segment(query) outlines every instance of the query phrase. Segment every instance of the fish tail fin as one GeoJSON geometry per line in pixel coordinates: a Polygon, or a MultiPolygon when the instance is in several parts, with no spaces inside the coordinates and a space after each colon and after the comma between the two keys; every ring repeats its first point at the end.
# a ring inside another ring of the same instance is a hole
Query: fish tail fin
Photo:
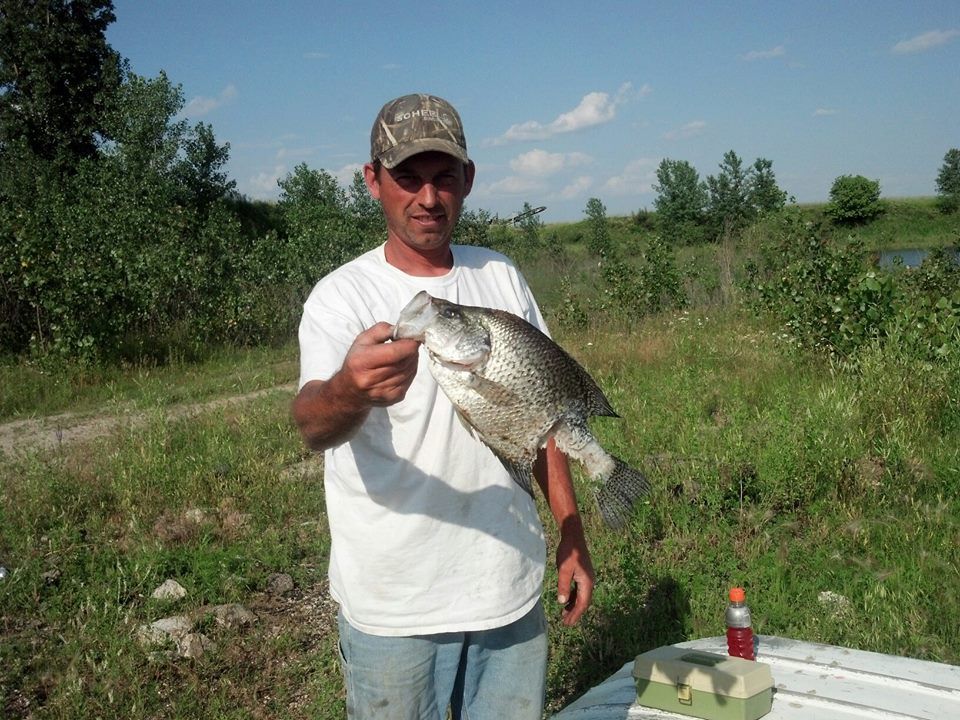
{"type": "Polygon", "coordinates": [[[606,478],[604,483],[596,492],[597,501],[600,512],[606,524],[613,529],[623,528],[630,520],[633,509],[638,499],[650,491],[650,485],[643,473],[631,467],[614,456],[614,468],[606,478]]]}

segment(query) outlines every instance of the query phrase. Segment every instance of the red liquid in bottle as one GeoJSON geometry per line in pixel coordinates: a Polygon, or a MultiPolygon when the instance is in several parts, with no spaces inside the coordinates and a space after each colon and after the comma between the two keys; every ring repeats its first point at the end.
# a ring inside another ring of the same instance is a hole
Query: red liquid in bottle
{"type": "Polygon", "coordinates": [[[737,587],[731,589],[729,595],[730,602],[726,611],[727,641],[729,655],[749,660],[755,660],[751,616],[749,608],[745,602],[745,594],[742,588],[737,587]]]}
{"type": "Polygon", "coordinates": [[[751,628],[739,628],[731,627],[727,629],[727,643],[729,655],[749,660],[755,660],[754,651],[753,634],[751,628]]]}

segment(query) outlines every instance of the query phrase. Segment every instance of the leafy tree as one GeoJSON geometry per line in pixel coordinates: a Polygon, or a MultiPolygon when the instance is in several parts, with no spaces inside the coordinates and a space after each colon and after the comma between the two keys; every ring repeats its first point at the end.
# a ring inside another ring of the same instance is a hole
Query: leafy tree
{"type": "Polygon", "coordinates": [[[761,215],[781,210],[786,203],[787,193],[778,187],[772,167],[772,161],[762,158],[758,158],[750,170],[749,183],[749,200],[756,213],[761,215]]]}
{"type": "Polygon", "coordinates": [[[706,183],[708,188],[707,219],[711,234],[717,239],[742,230],[753,218],[755,214],[751,203],[749,175],[741,159],[734,151],[730,150],[723,157],[718,176],[708,176],[706,183]]]}
{"type": "Polygon", "coordinates": [[[0,146],[6,156],[12,148],[20,148],[67,169],[75,168],[78,159],[94,157],[101,138],[108,135],[104,121],[104,108],[121,84],[124,72],[120,56],[106,43],[105,30],[115,19],[112,0],[0,0],[0,146]]]}
{"type": "Polygon", "coordinates": [[[206,218],[215,202],[225,199],[234,189],[236,185],[235,181],[229,179],[224,167],[229,159],[229,142],[222,145],[217,144],[212,127],[201,122],[185,135],[181,143],[182,156],[173,168],[175,179],[181,190],[183,203],[197,211],[200,218],[206,218]]]}
{"type": "Polygon", "coordinates": [[[588,218],[590,229],[590,234],[588,238],[588,249],[595,255],[602,258],[607,257],[611,251],[611,246],[607,224],[606,208],[599,198],[590,198],[586,204],[585,213],[588,218]]]}
{"type": "Polygon", "coordinates": [[[291,277],[295,287],[306,290],[321,276],[380,242],[384,238],[365,234],[364,229],[351,214],[347,193],[330,173],[324,170],[313,170],[302,162],[279,183],[281,192],[278,204],[284,221],[285,235],[285,249],[284,266],[291,269],[291,277]]]}
{"type": "Polygon", "coordinates": [[[703,236],[703,225],[708,198],[706,184],[700,181],[699,176],[695,168],[686,161],[663,159],[657,169],[657,183],[652,187],[658,195],[654,202],[661,234],[671,244],[691,244],[700,241],[703,236]]]}
{"type": "Polygon", "coordinates": [[[544,224],[538,213],[533,213],[534,207],[526,200],[521,211],[519,219],[515,221],[515,225],[519,228],[522,240],[528,249],[533,250],[541,247],[541,234],[544,224]]]}
{"type": "Polygon", "coordinates": [[[870,180],[862,176],[843,175],[835,179],[830,191],[830,200],[824,211],[838,224],[854,224],[866,222],[880,215],[884,209],[880,199],[880,186],[879,181],[870,180]]]}
{"type": "Polygon", "coordinates": [[[494,217],[488,210],[480,209],[476,211],[464,208],[461,213],[453,235],[453,243],[489,247],[491,246],[490,233],[490,227],[494,217]]]}
{"type": "Polygon", "coordinates": [[[339,221],[347,212],[347,194],[332,175],[324,170],[314,170],[302,163],[278,183],[281,191],[278,204],[283,211],[287,232],[291,236],[316,233],[322,233],[330,222],[339,221]]]}
{"type": "Polygon", "coordinates": [[[937,202],[941,212],[948,213],[960,211],[960,149],[952,148],[945,154],[943,163],[938,174],[936,181],[938,196],[937,202]]]}
{"type": "Polygon", "coordinates": [[[374,238],[384,238],[386,231],[386,223],[379,202],[372,197],[366,185],[362,172],[358,170],[354,172],[351,184],[347,192],[347,202],[350,214],[355,218],[362,232],[374,238]]]}
{"type": "Polygon", "coordinates": [[[111,140],[104,145],[103,156],[113,158],[124,165],[132,175],[148,175],[156,173],[169,177],[175,164],[188,128],[186,120],[173,120],[184,106],[184,98],[181,88],[171,83],[163,71],[155,78],[148,78],[130,73],[105,110],[105,124],[111,140]]]}

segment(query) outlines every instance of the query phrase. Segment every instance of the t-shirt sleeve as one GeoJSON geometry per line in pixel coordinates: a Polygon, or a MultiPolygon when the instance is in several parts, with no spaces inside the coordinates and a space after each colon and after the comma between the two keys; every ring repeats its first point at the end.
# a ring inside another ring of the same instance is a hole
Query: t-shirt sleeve
{"type": "Polygon", "coordinates": [[[312,380],[327,380],[339,370],[348,351],[358,334],[364,330],[364,326],[356,316],[348,313],[339,307],[335,293],[324,294],[315,289],[305,304],[298,332],[300,351],[300,369],[299,388],[312,380]]]}

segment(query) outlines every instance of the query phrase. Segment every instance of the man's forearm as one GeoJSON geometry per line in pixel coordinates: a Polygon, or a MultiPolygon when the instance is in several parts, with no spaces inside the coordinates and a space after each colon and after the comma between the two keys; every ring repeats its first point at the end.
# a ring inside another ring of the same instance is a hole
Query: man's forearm
{"type": "Polygon", "coordinates": [[[557,449],[552,438],[540,453],[534,467],[534,476],[543,492],[557,525],[561,530],[573,523],[579,524],[579,513],[575,492],[567,458],[557,449]]]}
{"type": "Polygon", "coordinates": [[[311,381],[304,385],[293,401],[291,409],[293,417],[307,446],[316,451],[322,451],[335,446],[349,439],[356,431],[366,418],[371,406],[364,403],[355,395],[347,391],[337,373],[328,381],[311,381]]]}

